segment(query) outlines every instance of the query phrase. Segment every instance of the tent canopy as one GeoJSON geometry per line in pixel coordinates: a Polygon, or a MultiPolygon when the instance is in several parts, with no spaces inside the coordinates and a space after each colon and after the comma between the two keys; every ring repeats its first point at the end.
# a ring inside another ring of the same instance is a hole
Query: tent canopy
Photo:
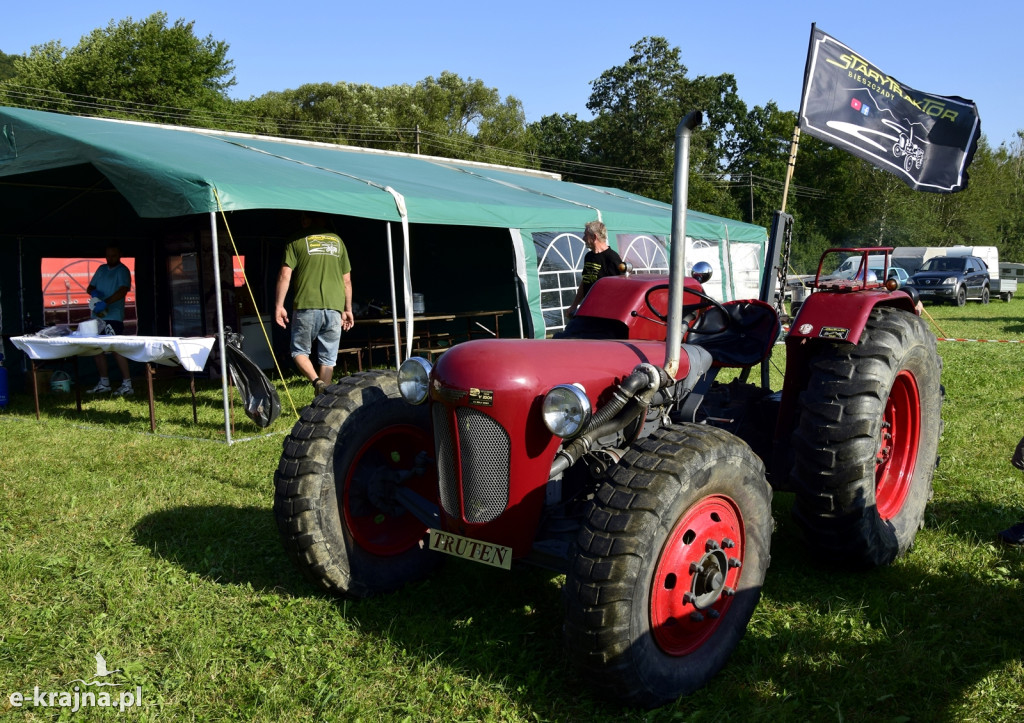
{"type": "MultiPolygon", "coordinates": [[[[225,210],[272,209],[312,210],[389,221],[407,221],[417,223],[512,228],[526,230],[579,228],[599,216],[609,227],[658,234],[670,234],[671,206],[619,190],[562,182],[554,175],[446,159],[370,151],[350,147],[182,127],[63,115],[17,108],[0,108],[0,178],[90,164],[104,176],[141,217],[171,217],[225,210]]],[[[727,238],[736,242],[764,240],[766,231],[761,227],[689,211],[687,232],[694,238],[727,238]]]]}

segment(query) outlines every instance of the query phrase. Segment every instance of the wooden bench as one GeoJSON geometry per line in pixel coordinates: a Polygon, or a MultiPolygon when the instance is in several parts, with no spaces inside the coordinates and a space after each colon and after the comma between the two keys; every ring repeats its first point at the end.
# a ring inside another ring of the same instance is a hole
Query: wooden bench
{"type": "Polygon", "coordinates": [[[415,340],[413,351],[414,355],[426,357],[431,362],[454,345],[455,341],[449,333],[440,333],[438,334],[428,334],[415,340]]]}
{"type": "Polygon", "coordinates": [[[358,371],[363,371],[362,358],[362,354],[364,347],[360,346],[339,348],[338,353],[338,359],[343,367],[343,371],[346,375],[349,373],[348,364],[348,359],[350,355],[354,355],[356,362],[358,371]]]}

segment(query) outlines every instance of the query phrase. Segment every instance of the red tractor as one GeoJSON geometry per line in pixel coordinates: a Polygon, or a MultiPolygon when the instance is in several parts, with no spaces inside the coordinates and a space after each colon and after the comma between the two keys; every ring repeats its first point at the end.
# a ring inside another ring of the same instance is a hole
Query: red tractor
{"type": "Polygon", "coordinates": [[[688,139],[701,117],[693,113],[680,124],[669,277],[640,275],[600,279],[559,339],[486,339],[456,344],[435,363],[411,357],[395,372],[371,371],[344,378],[306,408],[287,439],[276,476],[275,514],[286,550],[308,577],[338,595],[364,597],[393,590],[427,575],[448,555],[502,568],[531,562],[565,573],[565,637],[569,654],[599,691],[625,703],[655,707],[702,687],[727,662],[755,610],[770,559],[772,486],[795,491],[795,517],[813,553],[835,564],[865,568],[887,564],[910,549],[929,501],[941,423],[940,363],[934,337],[917,314],[913,295],[866,272],[868,249],[863,249],[865,272],[857,279],[827,284],[807,299],[786,338],[786,376],[780,394],[760,385],[747,382],[749,371],[769,358],[782,328],[777,310],[761,300],[721,303],[703,292],[710,270],[697,263],[692,278],[683,278],[688,139]],[[725,367],[741,370],[728,384],[715,379],[725,367]]]}

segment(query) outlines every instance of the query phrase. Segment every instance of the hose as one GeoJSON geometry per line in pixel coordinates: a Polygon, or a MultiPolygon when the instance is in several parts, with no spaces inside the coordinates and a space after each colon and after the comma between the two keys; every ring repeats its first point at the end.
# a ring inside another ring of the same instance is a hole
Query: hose
{"type": "Polygon", "coordinates": [[[668,377],[661,368],[645,363],[636,367],[632,373],[613,391],[611,400],[594,415],[584,432],[557,453],[552,463],[549,480],[573,465],[581,456],[589,451],[597,439],[625,428],[639,414],[649,405],[649,399],[638,395],[645,390],[650,397],[667,383],[668,377]],[[625,413],[621,413],[631,401],[631,406],[625,413]]]}

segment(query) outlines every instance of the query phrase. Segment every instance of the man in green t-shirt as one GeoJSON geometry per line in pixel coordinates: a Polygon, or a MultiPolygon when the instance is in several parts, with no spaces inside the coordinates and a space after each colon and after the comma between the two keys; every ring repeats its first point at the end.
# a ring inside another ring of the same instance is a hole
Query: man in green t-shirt
{"type": "Polygon", "coordinates": [[[294,283],[291,347],[291,355],[297,367],[314,386],[317,394],[322,394],[331,381],[337,358],[341,332],[353,327],[351,266],[345,245],[337,234],[327,231],[319,215],[304,212],[300,220],[304,232],[286,245],[276,287],[275,320],[284,329],[289,322],[289,314],[283,305],[290,286],[294,283]],[[310,358],[313,339],[318,341],[318,356],[319,368],[315,369],[310,358]]]}

